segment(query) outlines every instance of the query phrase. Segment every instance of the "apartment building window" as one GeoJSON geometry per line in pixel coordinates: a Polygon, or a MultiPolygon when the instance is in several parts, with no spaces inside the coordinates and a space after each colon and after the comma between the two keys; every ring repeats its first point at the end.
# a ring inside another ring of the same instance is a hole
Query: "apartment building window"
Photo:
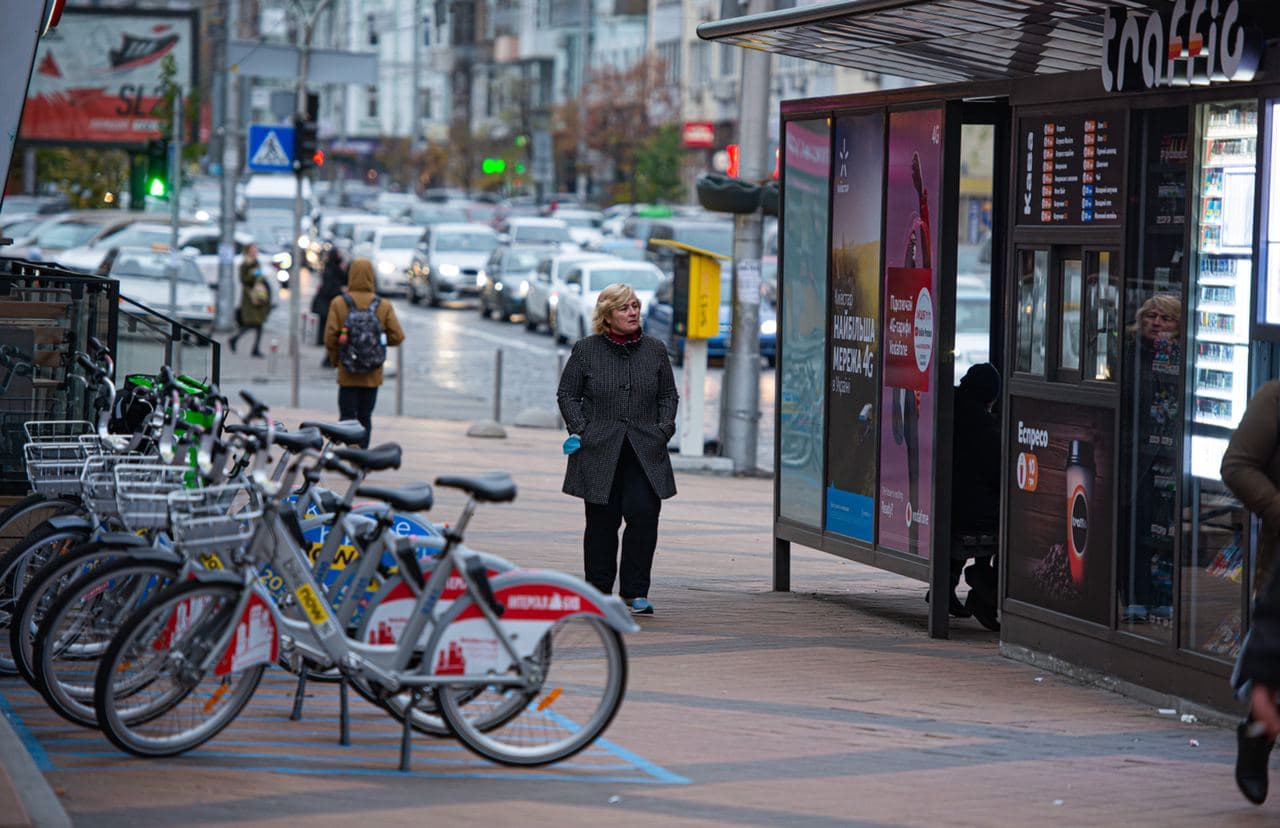
{"type": "Polygon", "coordinates": [[[699,40],[690,42],[691,74],[690,81],[696,85],[702,85],[710,82],[710,57],[711,43],[699,40]]]}
{"type": "Polygon", "coordinates": [[[665,66],[664,80],[669,85],[675,86],[680,84],[682,76],[681,55],[681,43],[676,41],[657,44],[657,51],[665,66]]]}
{"type": "Polygon", "coordinates": [[[368,86],[366,90],[366,116],[369,118],[378,118],[378,92],[376,86],[368,86]]]}
{"type": "Polygon", "coordinates": [[[719,73],[721,77],[730,76],[735,75],[735,57],[739,47],[717,44],[715,48],[719,50],[719,73]]]}

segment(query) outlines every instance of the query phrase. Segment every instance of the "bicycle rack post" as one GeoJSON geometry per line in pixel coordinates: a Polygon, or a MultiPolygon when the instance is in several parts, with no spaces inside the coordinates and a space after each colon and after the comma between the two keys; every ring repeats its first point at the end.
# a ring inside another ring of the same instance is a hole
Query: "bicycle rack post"
{"type": "Polygon", "coordinates": [[[348,681],[344,673],[340,681],[340,735],[339,742],[340,746],[350,746],[349,709],[348,686],[348,681]]]}
{"type": "Polygon", "coordinates": [[[403,720],[403,726],[399,770],[406,773],[411,769],[411,740],[412,730],[411,725],[413,712],[418,706],[422,698],[422,688],[414,688],[411,692],[410,705],[406,708],[403,720]]]}
{"type": "Polygon", "coordinates": [[[493,420],[497,423],[501,423],[501,407],[502,385],[503,363],[503,349],[497,348],[495,355],[495,367],[493,401],[493,420]]]}
{"type": "Polygon", "coordinates": [[[289,721],[300,721],[302,717],[302,710],[305,697],[306,679],[306,667],[304,663],[299,674],[298,683],[295,690],[293,705],[291,713],[289,717],[289,721]]]}

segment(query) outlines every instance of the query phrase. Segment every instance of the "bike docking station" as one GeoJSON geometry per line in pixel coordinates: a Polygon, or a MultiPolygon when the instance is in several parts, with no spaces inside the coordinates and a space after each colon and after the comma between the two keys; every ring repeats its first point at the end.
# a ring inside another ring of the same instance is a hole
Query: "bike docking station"
{"type": "Polygon", "coordinates": [[[673,273],[673,335],[684,338],[684,366],[681,385],[681,402],[678,428],[679,452],[670,457],[675,470],[732,473],[733,467],[731,458],[704,455],[705,385],[708,359],[707,340],[719,333],[719,312],[721,297],[721,261],[731,261],[727,256],[676,241],[653,239],[650,244],[670,247],[675,253],[673,273]]]}

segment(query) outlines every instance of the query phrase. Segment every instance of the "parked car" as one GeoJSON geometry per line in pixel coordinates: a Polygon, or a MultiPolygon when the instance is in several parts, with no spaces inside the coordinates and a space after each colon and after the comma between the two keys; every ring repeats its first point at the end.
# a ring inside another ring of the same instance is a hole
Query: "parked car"
{"type": "MultiPolygon", "coordinates": [[[[682,365],[685,338],[674,330],[673,279],[665,279],[646,310],[644,326],[645,333],[658,339],[664,343],[675,364],[682,365]]],[[[719,331],[717,335],[707,340],[707,355],[709,359],[722,359],[727,355],[730,345],[732,326],[732,280],[726,272],[721,279],[721,298],[718,315],[719,319],[719,331]]],[[[759,335],[759,351],[770,366],[774,365],[776,357],[776,337],[777,331],[776,308],[763,284],[761,288],[762,297],[758,313],[759,335]]]]}
{"type": "Polygon", "coordinates": [[[176,308],[170,304],[169,253],[168,249],[158,250],[147,247],[124,247],[119,249],[106,275],[119,281],[120,294],[159,313],[199,329],[211,328],[215,316],[216,296],[213,290],[206,284],[193,257],[184,255],[179,256],[177,276],[178,283],[176,308]]]}
{"type": "Polygon", "coordinates": [[[52,217],[31,232],[27,246],[6,250],[6,254],[35,261],[56,261],[63,251],[89,243],[133,222],[155,218],[140,212],[107,209],[65,212],[52,217]]]}
{"type": "Polygon", "coordinates": [[[551,252],[539,261],[534,278],[530,281],[525,303],[525,323],[527,328],[532,331],[545,324],[549,333],[554,332],[555,312],[564,288],[563,276],[569,267],[580,262],[608,257],[604,254],[596,252],[576,252],[551,252]]]}
{"type": "Polygon", "coordinates": [[[409,274],[413,258],[423,234],[420,228],[405,225],[388,224],[373,227],[357,239],[353,252],[353,256],[367,258],[374,264],[376,289],[379,294],[408,294],[410,282],[409,274]]]}
{"type": "Polygon", "coordinates": [[[23,245],[31,235],[48,217],[37,213],[16,213],[0,215],[0,238],[8,238],[16,245],[23,245]]]}
{"type": "Polygon", "coordinates": [[[632,262],[610,258],[577,263],[565,272],[565,287],[557,307],[553,332],[557,342],[567,343],[583,338],[591,333],[591,319],[600,292],[610,285],[619,282],[630,285],[635,291],[641,303],[644,314],[663,278],[661,271],[649,262],[632,262]]]}
{"type": "Polygon", "coordinates": [[[412,304],[424,301],[433,307],[441,302],[478,297],[482,284],[481,275],[490,256],[498,245],[497,233],[486,224],[467,223],[444,223],[428,226],[421,242],[413,255],[409,270],[409,297],[412,304]]]}
{"type": "Polygon", "coordinates": [[[485,318],[495,311],[504,322],[517,314],[523,314],[530,283],[534,278],[539,260],[547,251],[546,247],[505,245],[495,248],[481,273],[480,314],[485,318]]]}
{"type": "Polygon", "coordinates": [[[575,246],[567,224],[562,220],[552,218],[531,216],[519,216],[506,219],[500,231],[511,244],[520,245],[536,244],[541,245],[559,245],[563,247],[575,246]]]}
{"type": "MultiPolygon", "coordinates": [[[[118,249],[126,247],[148,247],[159,245],[167,248],[171,239],[171,228],[168,223],[154,222],[136,222],[100,238],[93,243],[64,251],[58,258],[58,263],[66,267],[92,273],[105,273],[118,249]]],[[[178,229],[177,244],[185,252],[194,255],[206,282],[215,285],[218,277],[218,249],[220,242],[220,229],[212,224],[184,222],[178,229]]],[[[235,266],[239,265],[239,256],[244,246],[252,241],[252,236],[239,230],[234,236],[235,266]]]]}

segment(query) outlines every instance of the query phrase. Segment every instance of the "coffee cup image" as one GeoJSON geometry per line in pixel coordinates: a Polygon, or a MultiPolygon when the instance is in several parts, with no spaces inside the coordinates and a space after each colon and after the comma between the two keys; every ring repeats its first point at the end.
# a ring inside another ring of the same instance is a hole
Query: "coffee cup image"
{"type": "Polygon", "coordinates": [[[1092,444],[1086,441],[1071,440],[1065,468],[1067,503],[1066,501],[1066,546],[1072,582],[1078,587],[1083,584],[1086,568],[1089,537],[1089,523],[1095,473],[1092,444]]]}

